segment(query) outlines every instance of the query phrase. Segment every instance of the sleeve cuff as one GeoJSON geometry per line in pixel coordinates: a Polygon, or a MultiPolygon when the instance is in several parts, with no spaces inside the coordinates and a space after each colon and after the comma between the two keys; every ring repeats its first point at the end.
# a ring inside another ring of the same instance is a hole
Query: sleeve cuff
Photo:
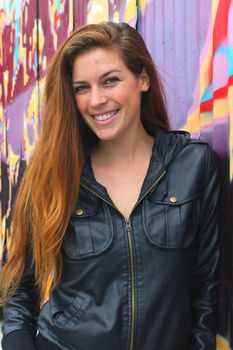
{"type": "Polygon", "coordinates": [[[25,330],[16,330],[3,337],[2,342],[2,349],[5,350],[36,350],[36,348],[34,342],[34,336],[29,331],[25,330]]]}

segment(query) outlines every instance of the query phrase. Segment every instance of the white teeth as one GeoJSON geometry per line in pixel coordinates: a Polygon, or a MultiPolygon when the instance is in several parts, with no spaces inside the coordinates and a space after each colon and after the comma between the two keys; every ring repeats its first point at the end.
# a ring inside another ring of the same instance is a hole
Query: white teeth
{"type": "Polygon", "coordinates": [[[115,112],[108,113],[101,115],[93,115],[93,118],[98,121],[104,121],[109,119],[113,117],[117,112],[118,111],[113,111],[115,112]]]}

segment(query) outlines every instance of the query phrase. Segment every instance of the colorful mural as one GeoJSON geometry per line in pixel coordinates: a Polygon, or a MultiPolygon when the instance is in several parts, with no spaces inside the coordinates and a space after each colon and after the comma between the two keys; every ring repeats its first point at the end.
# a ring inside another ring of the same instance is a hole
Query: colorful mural
{"type": "Polygon", "coordinates": [[[147,1],[145,7],[140,9],[140,15],[139,28],[146,40],[149,48],[161,73],[167,95],[169,112],[173,127],[189,130],[195,136],[207,140],[218,153],[221,171],[222,183],[222,196],[220,212],[221,222],[221,246],[222,250],[220,266],[219,309],[219,326],[218,349],[229,349],[233,342],[232,325],[232,282],[233,278],[232,267],[232,208],[233,198],[232,167],[233,159],[232,144],[233,130],[232,126],[233,108],[232,89],[233,41],[233,1],[224,0],[201,2],[173,2],[169,0],[165,2],[158,0],[156,1],[147,1]]]}
{"type": "Polygon", "coordinates": [[[103,20],[126,21],[138,29],[144,38],[159,70],[165,88],[170,118],[173,128],[189,130],[194,136],[207,140],[219,155],[222,180],[221,229],[221,241],[222,255],[220,267],[219,308],[219,325],[218,350],[233,349],[232,319],[233,315],[232,305],[233,257],[232,213],[233,204],[233,0],[223,0],[195,1],[183,0],[175,2],[171,0],[43,0],[16,0],[8,1],[0,0],[0,148],[1,152],[0,187],[1,196],[0,205],[0,261],[4,259],[4,246],[8,240],[12,203],[26,164],[32,152],[40,127],[40,115],[44,78],[49,60],[61,43],[73,29],[88,23],[99,22],[103,20]]]}

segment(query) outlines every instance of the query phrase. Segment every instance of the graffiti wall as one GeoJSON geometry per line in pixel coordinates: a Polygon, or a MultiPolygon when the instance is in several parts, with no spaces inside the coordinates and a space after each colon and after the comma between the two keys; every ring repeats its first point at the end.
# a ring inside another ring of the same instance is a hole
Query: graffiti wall
{"type": "Polygon", "coordinates": [[[156,0],[141,2],[139,14],[139,29],[146,41],[152,55],[160,71],[167,95],[170,119],[174,128],[189,130],[196,137],[200,137],[208,141],[218,154],[221,170],[222,184],[221,207],[220,211],[221,223],[221,251],[219,300],[219,330],[218,345],[219,349],[228,349],[233,347],[232,298],[233,263],[232,251],[233,245],[233,224],[232,220],[233,202],[233,150],[232,146],[233,130],[233,37],[233,1],[229,0],[195,1],[178,1],[180,2],[156,0]]]}
{"type": "Polygon", "coordinates": [[[218,0],[196,1],[182,0],[178,1],[168,0],[20,0],[5,1],[0,0],[0,148],[1,152],[0,189],[1,194],[0,209],[0,260],[4,259],[4,247],[8,238],[12,205],[17,187],[34,146],[40,127],[40,114],[45,70],[52,55],[71,31],[87,23],[95,23],[103,20],[124,21],[137,28],[144,38],[158,68],[165,88],[170,119],[174,129],[187,129],[195,136],[207,140],[213,147],[219,156],[222,180],[221,217],[221,251],[219,301],[219,325],[218,350],[233,348],[232,292],[233,270],[233,224],[232,220],[233,200],[233,0],[218,0]]]}

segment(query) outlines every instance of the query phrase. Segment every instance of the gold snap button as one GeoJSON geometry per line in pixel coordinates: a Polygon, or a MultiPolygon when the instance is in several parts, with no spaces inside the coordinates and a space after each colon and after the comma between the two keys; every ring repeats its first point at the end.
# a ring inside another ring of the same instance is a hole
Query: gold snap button
{"type": "Polygon", "coordinates": [[[170,198],[170,202],[172,203],[176,203],[177,201],[177,197],[173,196],[171,197],[170,198]]]}
{"type": "Polygon", "coordinates": [[[79,216],[83,215],[84,212],[82,208],[78,208],[76,211],[76,215],[79,216]]]}

